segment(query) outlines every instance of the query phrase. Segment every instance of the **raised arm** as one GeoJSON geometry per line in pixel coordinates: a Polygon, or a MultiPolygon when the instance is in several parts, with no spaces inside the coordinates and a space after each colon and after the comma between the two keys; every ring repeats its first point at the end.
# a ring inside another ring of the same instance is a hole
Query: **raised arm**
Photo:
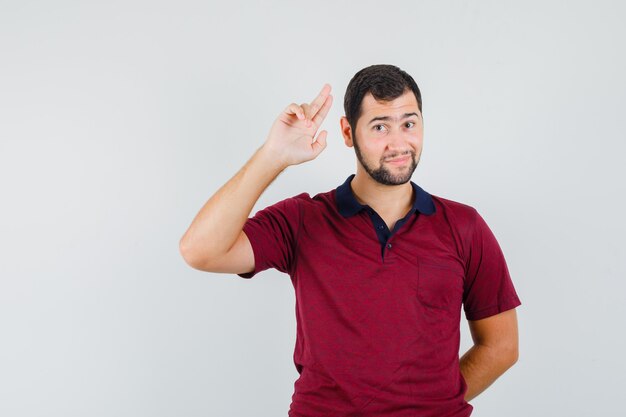
{"type": "Polygon", "coordinates": [[[191,267],[201,270],[213,272],[244,273],[254,269],[254,257],[250,243],[242,229],[253,207],[262,193],[286,167],[311,160],[317,157],[326,146],[327,131],[323,130],[315,137],[316,133],[332,105],[331,87],[326,83],[318,95],[312,102],[299,105],[292,103],[277,117],[264,144],[259,148],[242,168],[207,201],[195,217],[179,243],[181,255],[191,267]]]}

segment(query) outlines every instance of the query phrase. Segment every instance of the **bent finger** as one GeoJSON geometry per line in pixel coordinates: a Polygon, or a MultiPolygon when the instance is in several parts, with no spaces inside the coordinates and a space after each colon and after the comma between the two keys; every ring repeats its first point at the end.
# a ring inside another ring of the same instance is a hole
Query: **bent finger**
{"type": "Polygon", "coordinates": [[[326,142],[327,135],[327,131],[323,129],[317,136],[315,140],[311,145],[314,149],[315,155],[319,155],[319,154],[327,145],[327,140],[326,142]]]}
{"type": "Polygon", "coordinates": [[[303,110],[305,117],[307,127],[311,125],[314,114],[310,105],[306,103],[302,103],[300,106],[303,110]]]}
{"type": "Polygon", "coordinates": [[[303,108],[295,103],[290,103],[292,104],[288,105],[284,112],[288,114],[293,114],[295,115],[301,120],[305,119],[306,116],[304,111],[303,108]]]}

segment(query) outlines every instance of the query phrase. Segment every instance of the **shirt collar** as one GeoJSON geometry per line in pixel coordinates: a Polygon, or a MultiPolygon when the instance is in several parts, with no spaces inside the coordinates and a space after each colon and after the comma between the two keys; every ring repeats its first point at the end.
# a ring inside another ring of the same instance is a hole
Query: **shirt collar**
{"type": "MultiPolygon", "coordinates": [[[[351,174],[345,181],[343,184],[336,188],[336,200],[337,208],[341,215],[345,217],[349,217],[356,214],[368,206],[366,206],[359,203],[354,196],[350,184],[355,175],[356,174],[351,174]]],[[[411,212],[419,211],[421,214],[430,215],[435,212],[435,207],[430,194],[425,191],[411,180],[411,185],[413,188],[415,197],[412,205],[411,212]]]]}

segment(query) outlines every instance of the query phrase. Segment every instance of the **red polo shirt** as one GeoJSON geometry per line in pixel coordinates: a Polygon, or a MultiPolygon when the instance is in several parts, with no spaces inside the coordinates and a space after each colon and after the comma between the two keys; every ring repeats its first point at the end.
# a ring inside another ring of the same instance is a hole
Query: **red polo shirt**
{"type": "Polygon", "coordinates": [[[255,271],[238,275],[247,279],[270,267],[289,274],[295,290],[297,330],[294,361],[299,377],[295,382],[289,417],[418,417],[468,417],[474,408],[463,399],[467,386],[459,369],[460,315],[462,306],[467,320],[478,320],[521,305],[511,280],[503,254],[492,232],[474,208],[427,193],[413,182],[414,202],[411,211],[390,230],[374,210],[357,202],[350,186],[354,173],[339,188],[311,197],[306,192],[284,200],[257,212],[242,228],[251,242],[255,259],[255,271]]]}

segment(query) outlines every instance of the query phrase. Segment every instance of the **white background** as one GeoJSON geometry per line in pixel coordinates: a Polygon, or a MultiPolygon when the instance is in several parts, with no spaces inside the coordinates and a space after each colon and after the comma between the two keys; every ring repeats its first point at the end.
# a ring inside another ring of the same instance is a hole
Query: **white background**
{"type": "MultiPolygon", "coordinates": [[[[201,273],[187,266],[178,252],[178,241],[203,203],[243,165],[264,140],[275,117],[288,103],[310,101],[327,81],[333,86],[334,104],[323,126],[329,130],[328,147],[315,161],[286,169],[260,199],[254,211],[299,192],[322,193],[339,185],[356,169],[354,151],[343,144],[338,127],[346,84],[357,70],[375,63],[392,63],[412,74],[422,91],[425,125],[424,152],[413,180],[430,193],[472,205],[481,213],[500,242],[523,305],[519,308],[520,361],[473,402],[475,416],[614,416],[622,412],[625,339],[624,166],[626,72],[624,2],[526,1],[383,2],[379,1],[253,2],[162,1],[56,2],[0,0],[0,414],[4,416],[286,416],[297,375],[292,359],[295,336],[294,290],[288,276],[271,269],[247,281],[234,275],[201,273]]],[[[463,352],[471,345],[463,319],[463,352]]]]}

